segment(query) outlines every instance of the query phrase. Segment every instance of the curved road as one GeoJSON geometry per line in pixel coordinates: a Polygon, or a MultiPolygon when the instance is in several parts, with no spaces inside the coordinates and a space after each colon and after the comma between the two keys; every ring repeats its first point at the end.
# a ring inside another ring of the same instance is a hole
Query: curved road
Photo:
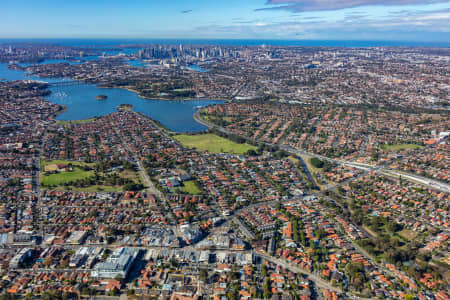
{"type": "MultiPolygon", "coordinates": [[[[297,156],[304,155],[317,158],[341,165],[345,165],[351,167],[361,169],[365,171],[371,171],[389,176],[401,177],[410,181],[424,185],[429,188],[449,193],[450,191],[450,185],[439,181],[422,177],[404,172],[395,171],[383,165],[375,166],[361,163],[345,161],[334,159],[317,154],[294,148],[287,145],[276,145],[250,138],[245,136],[240,136],[243,138],[250,141],[258,143],[263,143],[270,146],[278,146],[282,150],[288,152],[297,156]]],[[[200,110],[197,110],[194,115],[194,119],[201,124],[210,128],[215,129],[225,134],[231,134],[238,135],[235,133],[231,132],[225,128],[213,124],[201,119],[199,114],[200,110]]]]}

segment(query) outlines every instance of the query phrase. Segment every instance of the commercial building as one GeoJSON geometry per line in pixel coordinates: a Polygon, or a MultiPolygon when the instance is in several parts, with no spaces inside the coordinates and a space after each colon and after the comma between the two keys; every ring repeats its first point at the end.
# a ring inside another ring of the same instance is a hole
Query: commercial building
{"type": "Polygon", "coordinates": [[[118,276],[125,278],[128,276],[128,273],[136,258],[139,253],[139,249],[129,248],[118,248],[114,250],[114,251],[106,261],[96,265],[90,275],[95,278],[114,278],[118,276]]]}
{"type": "Polygon", "coordinates": [[[22,248],[11,260],[9,266],[11,268],[17,268],[21,267],[26,260],[27,259],[30,257],[31,257],[32,253],[33,250],[29,248],[22,248]]]}

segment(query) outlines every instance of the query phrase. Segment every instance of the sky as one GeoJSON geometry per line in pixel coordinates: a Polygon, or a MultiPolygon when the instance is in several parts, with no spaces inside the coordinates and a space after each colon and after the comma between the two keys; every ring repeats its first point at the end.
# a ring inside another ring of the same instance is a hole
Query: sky
{"type": "Polygon", "coordinates": [[[450,0],[162,0],[0,0],[0,38],[135,38],[238,39],[287,39],[310,40],[381,40],[446,42],[450,41],[450,0]]]}

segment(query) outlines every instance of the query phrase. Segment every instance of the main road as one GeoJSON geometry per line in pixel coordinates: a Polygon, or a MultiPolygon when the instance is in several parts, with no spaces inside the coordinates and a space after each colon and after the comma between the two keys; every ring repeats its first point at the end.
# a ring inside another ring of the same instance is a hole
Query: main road
{"type": "Polygon", "coordinates": [[[116,133],[120,139],[120,141],[122,145],[130,155],[132,155],[133,159],[137,165],[138,166],[138,170],[146,188],[146,191],[155,194],[160,197],[162,198],[162,193],[155,187],[153,183],[150,179],[146,171],[141,162],[134,151],[132,151],[128,144],[123,141],[122,133],[116,127],[112,120],[110,118],[110,122],[111,126],[115,129],[116,133]]]}
{"type": "Polygon", "coordinates": [[[254,255],[259,257],[270,262],[280,266],[294,273],[298,273],[306,275],[319,287],[324,289],[328,289],[337,293],[345,293],[341,289],[333,286],[328,282],[314,274],[289,262],[264,253],[259,251],[254,251],[254,255]]]}
{"type": "MultiPolygon", "coordinates": [[[[447,191],[450,191],[449,186],[440,182],[432,184],[432,181],[424,179],[420,180],[415,176],[394,171],[391,170],[382,165],[378,166],[372,166],[363,164],[332,159],[324,156],[308,152],[284,145],[278,145],[279,148],[285,151],[298,156],[303,155],[314,157],[331,162],[356,168],[364,170],[357,177],[351,178],[333,186],[329,186],[324,190],[311,194],[317,196],[322,195],[326,198],[328,198],[325,194],[326,191],[333,190],[351,181],[355,180],[364,176],[370,172],[374,172],[384,174],[384,175],[397,177],[401,176],[406,179],[423,184],[431,188],[447,191]]],[[[341,290],[336,288],[317,276],[288,262],[261,252],[256,252],[260,257],[289,269],[292,271],[304,274],[310,276],[317,285],[338,292],[342,292],[341,290]]],[[[392,276],[397,277],[392,272],[376,262],[371,255],[350,239],[354,247],[364,256],[375,264],[380,269],[392,276]]],[[[233,134],[226,129],[209,123],[201,119],[199,115],[199,110],[194,114],[194,119],[207,127],[216,129],[225,134],[233,134]]],[[[257,203],[249,206],[244,209],[248,209],[253,206],[266,205],[274,203],[277,201],[272,201],[271,203],[267,202],[257,203]]],[[[242,136],[246,139],[258,143],[262,142],[242,136]]],[[[275,145],[263,142],[265,144],[273,147],[275,145]]],[[[235,212],[235,217],[243,209],[235,212]]],[[[364,230],[353,224],[355,227],[364,232],[364,230]]]]}
{"type": "MultiPolygon", "coordinates": [[[[155,195],[162,201],[164,202],[165,207],[168,212],[170,207],[170,206],[168,201],[164,194],[160,190],[156,188],[154,184],[150,178],[136,152],[132,151],[128,144],[123,141],[122,133],[120,131],[115,125],[111,118],[110,120],[111,126],[114,128],[117,134],[120,139],[121,143],[128,152],[132,155],[133,159],[136,163],[141,177],[146,187],[145,191],[146,191],[155,195]]],[[[177,229],[177,236],[181,235],[180,234],[177,229]]],[[[170,219],[172,214],[169,214],[170,219]]],[[[175,221],[174,219],[170,221],[175,221]]]]}
{"type": "MultiPolygon", "coordinates": [[[[392,177],[401,177],[412,182],[420,184],[432,189],[450,193],[450,185],[439,181],[426,178],[416,175],[393,170],[383,165],[374,166],[372,165],[329,158],[325,156],[313,153],[302,150],[286,145],[273,144],[265,142],[248,137],[239,135],[243,138],[249,141],[260,144],[262,143],[272,147],[277,147],[282,150],[297,156],[303,155],[316,158],[338,164],[363,170],[367,172],[374,172],[392,177]]],[[[209,128],[217,130],[228,135],[238,135],[235,133],[231,132],[225,128],[216,125],[203,120],[200,116],[200,110],[197,110],[194,115],[194,119],[201,124],[209,128]]]]}

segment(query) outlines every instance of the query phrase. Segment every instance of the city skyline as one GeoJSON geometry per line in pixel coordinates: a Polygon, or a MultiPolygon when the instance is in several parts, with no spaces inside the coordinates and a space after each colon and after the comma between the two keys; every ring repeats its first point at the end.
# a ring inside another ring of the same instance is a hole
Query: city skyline
{"type": "Polygon", "coordinates": [[[119,1],[95,1],[59,2],[52,0],[42,1],[38,4],[27,1],[4,3],[0,18],[0,38],[142,38],[235,39],[283,39],[306,40],[387,40],[435,42],[450,40],[450,1],[414,0],[397,0],[393,1],[365,0],[320,1],[316,0],[251,0],[244,3],[237,1],[170,1],[170,3],[137,0],[127,3],[119,1]]]}

